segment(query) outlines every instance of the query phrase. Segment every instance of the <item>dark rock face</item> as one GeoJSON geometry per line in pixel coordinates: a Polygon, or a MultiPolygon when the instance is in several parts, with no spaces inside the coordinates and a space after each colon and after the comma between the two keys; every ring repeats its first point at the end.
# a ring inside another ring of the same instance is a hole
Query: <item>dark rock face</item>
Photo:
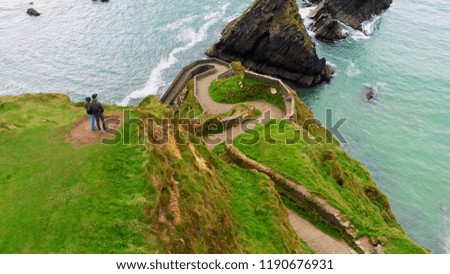
{"type": "Polygon", "coordinates": [[[392,2],[392,0],[324,0],[320,1],[314,1],[319,3],[315,11],[315,17],[329,14],[331,18],[336,19],[345,24],[353,28],[358,30],[362,30],[362,22],[366,21],[373,15],[377,15],[388,8],[392,2]]]}
{"type": "Polygon", "coordinates": [[[235,61],[241,61],[243,65],[258,72],[286,79],[306,87],[313,86],[330,79],[333,72],[332,68],[326,64],[325,58],[319,59],[316,53],[315,45],[311,40],[304,26],[299,13],[297,4],[295,0],[256,0],[250,8],[240,17],[231,22],[223,31],[220,41],[208,49],[206,54],[211,57],[219,58],[228,62],[235,61]]]}
{"type": "Polygon", "coordinates": [[[33,8],[29,8],[27,11],[27,14],[31,16],[40,16],[40,13],[38,12],[33,8]]]}
{"type": "Polygon", "coordinates": [[[375,99],[376,95],[376,94],[373,88],[369,87],[367,87],[365,95],[367,101],[371,101],[371,100],[375,99]]]}
{"type": "Polygon", "coordinates": [[[338,20],[334,19],[328,14],[323,14],[318,17],[317,21],[313,24],[313,30],[317,39],[327,43],[331,43],[337,40],[345,39],[347,37],[347,33],[344,32],[338,20]]]}

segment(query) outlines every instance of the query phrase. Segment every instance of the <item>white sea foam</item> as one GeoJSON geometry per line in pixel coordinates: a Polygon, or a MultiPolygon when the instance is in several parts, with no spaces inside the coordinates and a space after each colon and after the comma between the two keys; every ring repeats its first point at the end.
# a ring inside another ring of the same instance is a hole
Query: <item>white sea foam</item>
{"type": "Polygon", "coordinates": [[[318,6],[310,6],[312,7],[308,7],[300,8],[299,11],[300,15],[301,15],[304,25],[308,33],[311,37],[314,37],[314,33],[311,29],[313,22],[313,21],[309,16],[309,14],[318,6]]]}
{"type": "MultiPolygon", "coordinates": [[[[369,20],[362,22],[362,31],[352,29],[352,28],[346,25],[341,22],[340,23],[342,27],[342,34],[350,34],[354,40],[359,40],[370,39],[372,34],[374,31],[381,17],[382,16],[376,15],[378,16],[372,16],[369,20]]],[[[301,16],[306,29],[308,33],[311,37],[314,37],[314,32],[310,29],[312,29],[313,20],[309,17],[310,13],[318,6],[313,6],[309,7],[305,7],[298,9],[301,16]]]]}
{"type": "Polygon", "coordinates": [[[333,63],[332,63],[327,60],[326,63],[328,65],[333,68],[333,72],[334,71],[332,75],[335,76],[337,75],[337,65],[333,63]]]}
{"type": "Polygon", "coordinates": [[[239,17],[241,15],[240,13],[236,13],[232,15],[224,18],[223,21],[224,22],[228,23],[239,17]]]}
{"type": "Polygon", "coordinates": [[[370,36],[366,35],[362,32],[357,30],[355,30],[352,35],[351,37],[355,40],[365,40],[370,39],[370,36]]]}
{"type": "Polygon", "coordinates": [[[309,15],[317,6],[313,6],[309,7],[304,7],[299,9],[299,12],[303,20],[307,22],[312,23],[312,21],[309,15]]]}
{"type": "Polygon", "coordinates": [[[332,63],[327,60],[326,63],[328,65],[335,69],[337,68],[337,65],[333,63],[332,63]]]}
{"type": "Polygon", "coordinates": [[[363,85],[367,86],[365,87],[369,87],[375,89],[377,91],[382,91],[387,89],[388,85],[387,83],[383,82],[376,82],[374,86],[372,83],[363,83],[363,85]]]}
{"type": "Polygon", "coordinates": [[[193,22],[196,18],[196,16],[188,16],[190,17],[183,18],[174,22],[168,24],[162,27],[163,30],[177,30],[183,27],[187,24],[189,24],[193,22]]]}
{"type": "Polygon", "coordinates": [[[377,15],[379,16],[372,16],[372,18],[362,23],[362,31],[357,30],[353,30],[352,38],[355,40],[363,40],[370,39],[381,17],[381,16],[377,15]]]}
{"type": "Polygon", "coordinates": [[[352,78],[362,73],[361,72],[358,68],[357,68],[353,62],[350,62],[349,67],[348,65],[346,73],[347,75],[348,76],[352,78]]]}
{"type": "Polygon", "coordinates": [[[450,254],[450,231],[446,238],[444,238],[444,244],[443,246],[445,253],[450,254]]]}
{"type": "MultiPolygon", "coordinates": [[[[224,5],[220,11],[209,14],[204,17],[205,22],[201,28],[197,31],[191,28],[183,30],[182,31],[177,38],[185,43],[183,46],[173,49],[167,58],[162,58],[153,70],[152,70],[148,80],[144,87],[144,88],[134,91],[123,99],[119,104],[120,105],[124,106],[128,105],[131,99],[139,99],[151,94],[156,94],[169,84],[164,81],[162,73],[166,70],[170,68],[178,62],[177,55],[190,49],[200,42],[206,39],[209,28],[220,20],[224,16],[226,11],[230,4],[224,5]]],[[[180,23],[175,22],[174,27],[180,23]]],[[[189,20],[187,18],[183,20],[189,20]]]]}
{"type": "Polygon", "coordinates": [[[374,16],[369,20],[362,23],[362,27],[363,31],[365,34],[370,36],[373,32],[377,23],[378,23],[381,17],[381,16],[377,15],[379,16],[374,16]]]}

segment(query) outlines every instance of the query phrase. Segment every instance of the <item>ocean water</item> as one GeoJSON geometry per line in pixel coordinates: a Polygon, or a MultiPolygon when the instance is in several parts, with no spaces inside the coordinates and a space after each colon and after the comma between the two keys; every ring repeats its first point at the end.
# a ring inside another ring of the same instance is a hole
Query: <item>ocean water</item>
{"type": "MultiPolygon", "coordinates": [[[[296,89],[320,120],[325,118],[325,109],[333,108],[335,118],[348,117],[347,121],[340,130],[349,143],[343,145],[344,149],[368,167],[379,186],[388,196],[398,220],[413,239],[436,253],[450,253],[450,8],[445,0],[396,0],[388,11],[366,23],[362,33],[349,30],[349,39],[330,45],[317,43],[318,53],[336,66],[336,74],[331,82],[312,89],[296,89]],[[363,101],[365,86],[376,89],[376,100],[370,103],[363,101]]],[[[69,0],[34,0],[34,6],[42,15],[36,18],[25,15],[30,0],[1,0],[0,5],[0,95],[34,92],[64,92],[74,100],[80,100],[96,91],[106,103],[134,104],[148,94],[162,94],[182,67],[197,59],[206,58],[203,54],[208,47],[220,38],[220,32],[227,23],[241,14],[251,4],[251,0],[206,1],[180,0],[167,1],[145,0],[113,0],[109,3],[69,0]]]]}

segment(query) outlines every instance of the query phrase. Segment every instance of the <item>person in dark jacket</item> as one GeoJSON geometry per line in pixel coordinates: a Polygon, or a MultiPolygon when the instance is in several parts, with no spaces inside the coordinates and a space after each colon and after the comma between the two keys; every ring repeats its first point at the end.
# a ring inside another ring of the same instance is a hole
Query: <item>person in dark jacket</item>
{"type": "MultiPolygon", "coordinates": [[[[90,115],[91,123],[91,128],[94,132],[96,130],[95,127],[95,116],[92,114],[88,113],[89,117],[90,115]]],[[[89,97],[87,97],[85,98],[84,107],[86,110],[87,112],[90,102],[91,102],[91,98],[89,97]]]]}
{"type": "Polygon", "coordinates": [[[93,114],[96,120],[98,130],[101,131],[100,120],[102,121],[103,131],[107,132],[107,128],[105,123],[103,114],[104,110],[103,106],[101,104],[98,100],[98,95],[93,93],[92,98],[93,99],[90,103],[87,110],[87,113],[89,113],[93,114]]]}

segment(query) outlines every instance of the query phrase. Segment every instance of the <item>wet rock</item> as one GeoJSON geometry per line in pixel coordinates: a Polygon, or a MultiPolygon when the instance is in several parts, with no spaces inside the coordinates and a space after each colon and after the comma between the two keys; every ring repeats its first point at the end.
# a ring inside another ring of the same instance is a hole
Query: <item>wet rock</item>
{"type": "Polygon", "coordinates": [[[313,30],[315,33],[315,37],[319,40],[325,42],[330,43],[334,42],[338,40],[344,39],[347,37],[347,33],[341,28],[341,25],[338,20],[334,19],[328,14],[321,14],[313,26],[313,30]]]}
{"type": "Polygon", "coordinates": [[[332,76],[334,69],[326,63],[324,58],[320,59],[317,55],[315,45],[311,40],[304,26],[295,0],[256,0],[250,8],[240,17],[234,20],[223,30],[221,40],[206,51],[207,56],[218,58],[228,62],[241,61],[243,65],[255,71],[289,80],[301,86],[310,87],[329,80],[332,76]]]}
{"type": "Polygon", "coordinates": [[[315,16],[322,14],[328,14],[334,19],[338,20],[343,23],[353,28],[353,29],[362,30],[362,23],[367,20],[368,20],[374,15],[378,15],[388,8],[392,2],[392,0],[324,0],[320,1],[314,1],[318,3],[317,8],[313,12],[315,16]]]}
{"type": "Polygon", "coordinates": [[[366,91],[366,92],[365,96],[367,101],[371,101],[371,100],[375,99],[376,94],[373,88],[369,87],[368,87],[366,91]]]}
{"type": "Polygon", "coordinates": [[[27,14],[31,16],[40,16],[40,13],[38,12],[33,8],[29,8],[27,11],[27,14]]]}
{"type": "Polygon", "coordinates": [[[374,248],[373,253],[376,254],[385,254],[385,253],[381,245],[379,244],[374,248]]]}

